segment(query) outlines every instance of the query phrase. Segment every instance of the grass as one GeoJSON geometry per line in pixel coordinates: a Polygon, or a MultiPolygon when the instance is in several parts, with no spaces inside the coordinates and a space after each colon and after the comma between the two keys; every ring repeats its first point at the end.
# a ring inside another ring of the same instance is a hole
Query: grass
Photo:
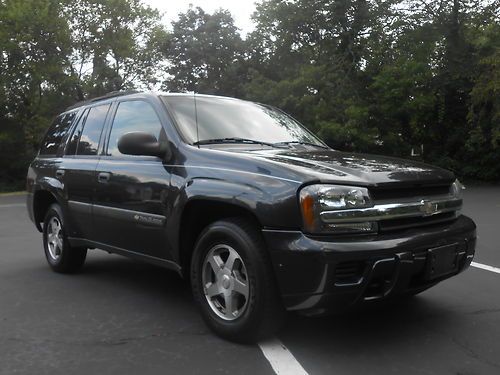
{"type": "Polygon", "coordinates": [[[0,195],[4,196],[5,195],[17,195],[25,193],[25,187],[26,189],[25,181],[26,180],[22,179],[17,180],[11,177],[7,178],[2,178],[5,177],[0,175],[0,195]]]}
{"type": "Polygon", "coordinates": [[[22,195],[26,194],[26,191],[10,191],[8,192],[0,192],[0,196],[11,196],[22,195]]]}

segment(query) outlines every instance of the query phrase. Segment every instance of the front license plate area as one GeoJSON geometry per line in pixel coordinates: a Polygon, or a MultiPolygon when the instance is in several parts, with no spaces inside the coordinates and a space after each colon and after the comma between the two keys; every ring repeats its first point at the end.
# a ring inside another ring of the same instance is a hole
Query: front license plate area
{"type": "Polygon", "coordinates": [[[447,245],[430,249],[428,251],[426,266],[426,279],[431,280],[439,278],[458,271],[458,244],[450,244],[452,245],[447,245]]]}

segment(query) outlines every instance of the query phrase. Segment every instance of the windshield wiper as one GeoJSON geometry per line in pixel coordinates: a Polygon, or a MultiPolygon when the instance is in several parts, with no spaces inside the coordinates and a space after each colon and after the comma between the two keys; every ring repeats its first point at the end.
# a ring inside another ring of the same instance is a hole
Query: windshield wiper
{"type": "Polygon", "coordinates": [[[280,145],[256,140],[236,137],[228,137],[226,138],[221,138],[202,140],[195,142],[191,143],[194,145],[198,145],[219,144],[229,143],[246,144],[256,144],[263,145],[271,147],[280,147],[280,145]]]}
{"type": "Polygon", "coordinates": [[[286,141],[282,142],[274,143],[275,146],[283,146],[295,144],[305,145],[317,147],[325,149],[329,149],[329,147],[327,146],[322,145],[310,142],[296,141],[286,141]]]}

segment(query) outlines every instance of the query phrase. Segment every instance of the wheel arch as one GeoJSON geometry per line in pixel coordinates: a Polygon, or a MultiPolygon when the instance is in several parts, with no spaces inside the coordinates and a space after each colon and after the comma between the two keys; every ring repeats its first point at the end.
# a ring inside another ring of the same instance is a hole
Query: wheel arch
{"type": "Polygon", "coordinates": [[[42,224],[44,220],[46,214],[49,208],[52,204],[57,203],[62,206],[58,199],[56,195],[49,191],[41,189],[34,192],[33,199],[33,210],[35,225],[38,230],[42,233],[42,224]]]}
{"type": "Polygon", "coordinates": [[[262,224],[250,208],[238,202],[229,202],[205,198],[195,198],[188,201],[184,207],[181,217],[178,235],[179,241],[179,260],[183,276],[188,279],[189,272],[192,254],[197,240],[204,228],[216,221],[234,217],[242,217],[246,218],[256,225],[257,228],[262,228],[262,224]]]}

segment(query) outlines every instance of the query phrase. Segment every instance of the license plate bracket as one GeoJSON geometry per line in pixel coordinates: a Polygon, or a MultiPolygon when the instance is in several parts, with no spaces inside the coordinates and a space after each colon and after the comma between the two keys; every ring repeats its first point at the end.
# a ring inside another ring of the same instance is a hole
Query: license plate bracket
{"type": "Polygon", "coordinates": [[[425,277],[428,280],[436,279],[458,271],[458,243],[433,248],[428,250],[426,266],[425,277]]]}

